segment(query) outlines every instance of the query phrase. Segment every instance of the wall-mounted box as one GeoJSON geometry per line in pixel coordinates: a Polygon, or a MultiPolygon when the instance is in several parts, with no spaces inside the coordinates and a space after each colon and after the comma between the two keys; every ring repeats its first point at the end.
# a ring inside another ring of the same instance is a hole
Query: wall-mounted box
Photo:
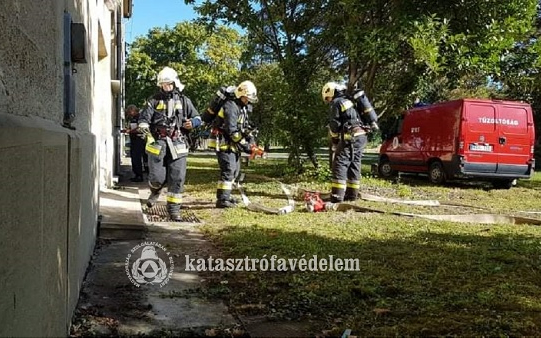
{"type": "Polygon", "coordinates": [[[71,23],[71,61],[75,63],[87,63],[87,38],[86,29],[83,23],[71,23]]]}

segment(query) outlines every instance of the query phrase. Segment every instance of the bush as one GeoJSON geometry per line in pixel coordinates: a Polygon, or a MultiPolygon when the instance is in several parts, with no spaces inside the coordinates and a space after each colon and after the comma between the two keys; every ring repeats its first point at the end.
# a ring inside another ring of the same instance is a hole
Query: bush
{"type": "Polygon", "coordinates": [[[327,165],[321,165],[317,168],[314,168],[314,167],[310,165],[307,169],[305,165],[304,172],[300,175],[300,179],[303,180],[313,181],[320,182],[327,182],[331,180],[331,175],[332,173],[330,169],[327,165]]]}

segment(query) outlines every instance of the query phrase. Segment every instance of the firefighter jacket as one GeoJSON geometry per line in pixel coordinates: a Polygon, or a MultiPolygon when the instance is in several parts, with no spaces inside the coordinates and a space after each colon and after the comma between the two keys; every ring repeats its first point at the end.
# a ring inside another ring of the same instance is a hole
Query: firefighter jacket
{"type": "Polygon", "coordinates": [[[329,122],[330,136],[336,143],[338,140],[347,141],[355,137],[366,133],[361,127],[361,122],[357,111],[353,102],[342,95],[341,97],[337,97],[332,100],[330,105],[329,122]]]}
{"type": "Polygon", "coordinates": [[[215,126],[209,145],[210,148],[214,148],[218,151],[223,151],[230,150],[234,152],[241,151],[249,152],[251,138],[250,134],[251,130],[248,113],[248,106],[245,106],[239,99],[226,101],[216,117],[215,126]]]}
{"type": "Polygon", "coordinates": [[[161,139],[168,137],[175,139],[183,139],[190,131],[182,127],[183,124],[186,120],[191,119],[193,128],[198,127],[201,123],[201,119],[198,112],[189,98],[175,90],[171,92],[166,92],[160,91],[148,100],[146,106],[140,114],[139,123],[148,123],[152,136],[156,139],[161,139]]]}

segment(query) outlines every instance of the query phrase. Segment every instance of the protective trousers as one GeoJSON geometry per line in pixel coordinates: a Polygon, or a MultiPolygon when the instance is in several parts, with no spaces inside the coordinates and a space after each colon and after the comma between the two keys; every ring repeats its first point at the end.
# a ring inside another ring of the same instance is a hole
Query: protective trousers
{"type": "Polygon", "coordinates": [[[143,177],[143,163],[145,160],[145,142],[142,138],[138,137],[130,137],[130,155],[133,174],[137,177],[143,177]]]}
{"type": "Polygon", "coordinates": [[[183,154],[178,158],[173,161],[170,150],[167,147],[167,143],[161,139],[157,141],[161,146],[160,155],[148,154],[149,172],[148,180],[151,192],[151,198],[154,196],[159,196],[161,190],[167,183],[167,194],[166,198],[167,204],[167,210],[171,217],[180,215],[180,208],[182,201],[182,194],[184,190],[184,186],[187,166],[187,154],[183,154]]]}
{"type": "Polygon", "coordinates": [[[217,154],[218,162],[220,169],[220,179],[217,186],[216,199],[217,197],[217,205],[223,204],[221,205],[227,204],[227,202],[231,201],[231,193],[233,186],[234,181],[240,173],[240,154],[229,150],[227,151],[219,151],[215,154],[217,154]]]}
{"type": "Polygon", "coordinates": [[[358,197],[360,185],[361,169],[361,159],[364,148],[367,142],[367,135],[359,135],[349,141],[341,140],[337,146],[332,167],[332,179],[331,202],[335,203],[345,201],[355,201],[358,197]]]}

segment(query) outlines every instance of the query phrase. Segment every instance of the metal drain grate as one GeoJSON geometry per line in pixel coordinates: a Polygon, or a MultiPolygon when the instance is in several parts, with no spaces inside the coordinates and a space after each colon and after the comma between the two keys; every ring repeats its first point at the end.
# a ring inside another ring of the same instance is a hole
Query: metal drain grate
{"type": "MultiPolygon", "coordinates": [[[[150,208],[143,204],[142,210],[145,215],[150,222],[174,222],[169,217],[167,210],[166,205],[161,204],[157,204],[151,208],[150,208]]],[[[196,216],[194,212],[185,209],[181,209],[181,220],[176,222],[199,223],[202,221],[196,216]]]]}

